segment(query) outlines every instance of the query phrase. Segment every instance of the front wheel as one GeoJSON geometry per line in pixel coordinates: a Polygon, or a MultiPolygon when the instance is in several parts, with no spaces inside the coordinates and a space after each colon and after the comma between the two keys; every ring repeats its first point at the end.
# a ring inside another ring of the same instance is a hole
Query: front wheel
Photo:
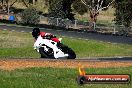
{"type": "Polygon", "coordinates": [[[69,47],[67,51],[68,55],[67,59],[75,59],[76,57],[76,55],[74,51],[70,48],[69,47]]]}
{"type": "Polygon", "coordinates": [[[54,55],[53,50],[54,49],[48,48],[48,51],[46,51],[45,52],[44,47],[40,47],[39,50],[40,55],[41,53],[41,58],[49,58],[54,59],[54,55]]]}
{"type": "Polygon", "coordinates": [[[67,59],[75,59],[76,58],[76,54],[75,53],[72,49],[67,46],[63,44],[59,43],[58,46],[65,54],[69,54],[68,55],[67,59]]]}

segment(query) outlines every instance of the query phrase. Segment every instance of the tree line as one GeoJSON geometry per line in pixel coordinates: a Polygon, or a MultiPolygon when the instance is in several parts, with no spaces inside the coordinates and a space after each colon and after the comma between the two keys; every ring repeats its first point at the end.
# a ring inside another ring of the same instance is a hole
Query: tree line
{"type": "MultiPolygon", "coordinates": [[[[116,22],[116,24],[122,24],[126,26],[127,27],[129,27],[132,23],[132,4],[131,0],[42,0],[41,1],[43,1],[46,6],[47,6],[48,10],[48,16],[59,18],[65,18],[63,19],[67,18],[71,20],[72,20],[76,19],[74,17],[75,13],[73,13],[73,11],[81,15],[83,15],[85,13],[89,13],[90,22],[95,23],[96,23],[97,19],[97,16],[102,12],[100,11],[106,10],[111,6],[115,8],[116,10],[115,9],[115,14],[116,18],[114,19],[116,22]]],[[[22,3],[24,3],[25,6],[28,7],[35,5],[38,1],[40,1],[41,0],[4,0],[0,0],[1,5],[3,5],[5,3],[10,7],[14,5],[14,3],[18,2],[18,1],[22,3]]]]}
{"type": "Polygon", "coordinates": [[[106,10],[111,6],[116,9],[115,12],[115,17],[114,21],[116,21],[116,24],[123,25],[127,27],[131,26],[132,22],[132,4],[131,0],[67,0],[69,1],[65,0],[49,0],[49,15],[50,13],[52,17],[53,16],[55,15],[56,17],[67,18],[71,20],[74,19],[74,14],[72,13],[72,9],[73,10],[79,14],[82,15],[85,13],[89,13],[90,21],[91,22],[96,23],[97,19],[97,16],[102,12],[100,11],[106,10]]]}

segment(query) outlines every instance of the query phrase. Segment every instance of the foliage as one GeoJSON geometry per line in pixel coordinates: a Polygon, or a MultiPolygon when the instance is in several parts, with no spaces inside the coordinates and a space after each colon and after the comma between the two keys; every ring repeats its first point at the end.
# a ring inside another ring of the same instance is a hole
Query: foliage
{"type": "Polygon", "coordinates": [[[74,15],[70,12],[72,12],[71,8],[72,0],[69,0],[67,3],[67,0],[49,0],[49,15],[50,17],[63,18],[67,18],[71,20],[75,19],[74,18],[74,15]]]}
{"type": "Polygon", "coordinates": [[[87,8],[80,0],[75,0],[72,5],[73,8],[75,12],[76,12],[81,15],[82,15],[87,12],[88,9],[87,8]]]}
{"type": "Polygon", "coordinates": [[[40,15],[39,17],[38,11],[33,7],[31,6],[26,9],[21,13],[22,23],[27,24],[38,24],[40,20],[40,15]]]}
{"type": "MultiPolygon", "coordinates": [[[[100,9],[104,7],[107,7],[108,6],[111,1],[112,3],[112,0],[104,0],[100,0],[98,3],[98,0],[94,0],[94,3],[93,0],[83,0],[86,4],[85,6],[84,2],[83,4],[81,0],[74,0],[73,5],[74,10],[77,12],[81,15],[82,15],[88,11],[90,10],[94,10],[98,11],[98,9],[100,9]],[[102,6],[101,3],[102,1],[103,1],[102,6]],[[98,6],[100,7],[97,7],[98,6]]],[[[106,10],[109,8],[106,8],[102,10],[106,10]]]]}
{"type": "Polygon", "coordinates": [[[49,15],[52,17],[56,17],[56,18],[60,17],[61,18],[65,18],[66,16],[66,15],[63,10],[62,0],[49,0],[49,15]]]}
{"type": "Polygon", "coordinates": [[[15,2],[16,4],[17,0],[0,0],[0,4],[5,5],[6,2],[7,7],[9,5],[12,6],[15,2]],[[9,3],[10,4],[8,4],[8,3],[9,3]]]}
{"type": "Polygon", "coordinates": [[[117,24],[122,24],[126,26],[127,27],[129,27],[132,22],[132,4],[131,0],[116,0],[115,8],[116,8],[115,16],[116,16],[115,20],[117,24]]]}
{"type": "Polygon", "coordinates": [[[100,6],[102,1],[103,1],[102,6],[102,7],[106,7],[112,0],[101,0],[100,1],[98,0],[83,0],[85,1],[87,5],[89,5],[93,7],[96,7],[98,3],[98,1],[99,1],[99,4],[100,6]]]}
{"type": "Polygon", "coordinates": [[[74,0],[69,0],[67,3],[67,0],[63,0],[63,11],[64,11],[66,15],[66,19],[67,18],[71,20],[74,20],[74,14],[72,12],[71,6],[74,0]]]}

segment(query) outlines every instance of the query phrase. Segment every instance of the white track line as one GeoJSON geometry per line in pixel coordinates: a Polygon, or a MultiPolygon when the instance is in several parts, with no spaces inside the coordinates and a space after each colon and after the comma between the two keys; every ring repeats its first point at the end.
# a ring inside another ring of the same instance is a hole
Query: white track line
{"type": "Polygon", "coordinates": [[[76,32],[79,33],[85,33],[83,32],[76,32]]]}
{"type": "Polygon", "coordinates": [[[24,32],[26,31],[22,31],[20,32],[24,32]]]}
{"type": "Polygon", "coordinates": [[[52,29],[45,29],[48,30],[54,30],[52,29]]]}
{"type": "Polygon", "coordinates": [[[2,30],[6,30],[8,29],[4,29],[2,30]]]}
{"type": "Polygon", "coordinates": [[[58,31],[63,31],[61,30],[55,30],[58,31]]]}
{"type": "Polygon", "coordinates": [[[73,40],[73,37],[69,37],[72,38],[73,40]]]}
{"type": "Polygon", "coordinates": [[[83,38],[79,38],[77,39],[81,39],[83,38]]]}
{"type": "Polygon", "coordinates": [[[11,30],[14,31],[16,30],[11,30]]]}
{"type": "Polygon", "coordinates": [[[73,31],[67,31],[70,32],[75,32],[73,31]]]}
{"type": "Polygon", "coordinates": [[[90,39],[83,39],[88,41],[90,39]]]}

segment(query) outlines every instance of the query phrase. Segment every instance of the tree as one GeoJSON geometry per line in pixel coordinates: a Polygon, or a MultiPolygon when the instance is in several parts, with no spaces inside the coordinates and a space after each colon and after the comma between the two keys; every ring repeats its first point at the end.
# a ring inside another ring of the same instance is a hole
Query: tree
{"type": "Polygon", "coordinates": [[[2,5],[0,6],[4,7],[2,6],[6,6],[8,14],[9,16],[10,8],[10,7],[14,5],[17,1],[18,0],[1,0],[2,5]],[[7,5],[4,4],[5,2],[6,4],[7,5]]]}
{"type": "Polygon", "coordinates": [[[9,4],[10,7],[16,3],[18,1],[16,0],[0,0],[0,1],[3,6],[5,2],[7,6],[9,4]]]}
{"type": "Polygon", "coordinates": [[[66,19],[67,18],[71,20],[74,20],[74,14],[72,12],[71,6],[74,0],[68,0],[70,1],[64,0],[63,1],[63,11],[64,11],[66,15],[66,19]]]}
{"type": "Polygon", "coordinates": [[[49,13],[49,16],[59,18],[66,18],[66,15],[64,11],[63,12],[63,7],[62,3],[63,5],[63,0],[49,0],[49,11],[48,9],[49,13]]]}
{"type": "Polygon", "coordinates": [[[67,18],[69,19],[72,20],[74,19],[74,14],[72,14],[71,3],[72,5],[73,0],[69,0],[67,3],[67,0],[51,0],[47,1],[49,2],[49,11],[48,9],[49,13],[49,16],[59,18],[64,18],[62,19],[67,18]]]}
{"type": "Polygon", "coordinates": [[[21,0],[27,8],[28,7],[30,6],[30,4],[34,5],[36,1],[34,0],[21,0]]]}
{"type": "Polygon", "coordinates": [[[116,0],[115,6],[116,10],[115,14],[116,18],[115,17],[116,24],[120,24],[118,25],[122,24],[127,27],[129,27],[131,25],[132,21],[132,4],[131,0],[116,0]]]}
{"type": "Polygon", "coordinates": [[[31,6],[26,9],[21,13],[22,23],[27,24],[38,24],[40,20],[40,15],[39,17],[38,11],[33,7],[31,6]]]}
{"type": "Polygon", "coordinates": [[[73,8],[75,12],[79,13],[78,14],[82,15],[88,11],[87,7],[79,0],[74,0],[74,1],[72,5],[73,8]]]}
{"type": "MultiPolygon", "coordinates": [[[[90,25],[90,29],[93,25],[94,23],[94,26],[97,20],[97,16],[99,15],[100,11],[108,9],[108,7],[115,1],[113,0],[80,0],[81,1],[77,3],[82,3],[81,6],[85,9],[83,10],[82,8],[81,12],[82,14],[86,12],[85,11],[87,12],[88,10],[90,14],[90,23],[92,23],[92,25],[90,25]],[[86,6],[82,6],[82,4],[84,5],[86,6]],[[86,11],[86,9],[87,9],[87,10],[86,11]]],[[[78,1],[79,1],[79,0],[78,0],[78,1]]]]}

